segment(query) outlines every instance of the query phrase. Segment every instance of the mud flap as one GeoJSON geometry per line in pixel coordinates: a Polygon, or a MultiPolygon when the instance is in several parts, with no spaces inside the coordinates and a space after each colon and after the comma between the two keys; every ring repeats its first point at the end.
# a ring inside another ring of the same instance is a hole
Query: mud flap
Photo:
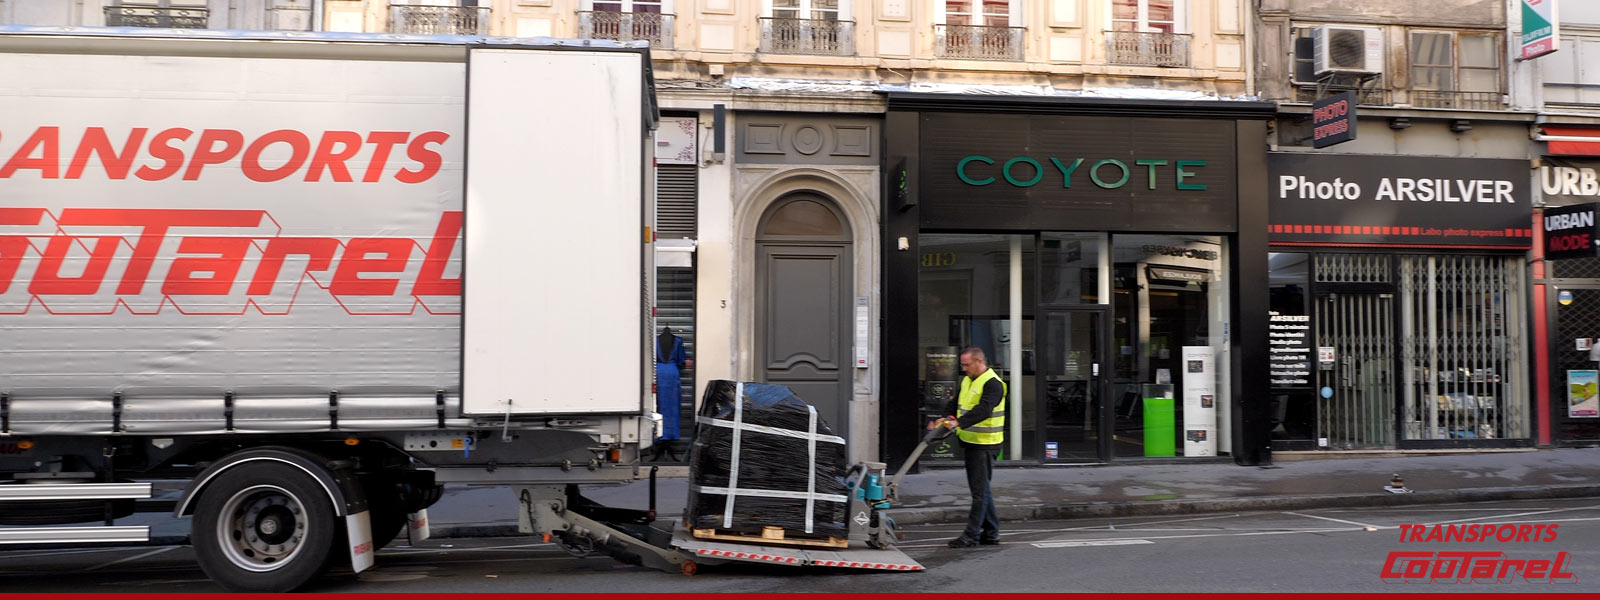
{"type": "Polygon", "coordinates": [[[369,511],[363,511],[345,516],[345,521],[352,571],[359,573],[373,566],[375,562],[374,551],[369,511]]]}
{"type": "Polygon", "coordinates": [[[423,509],[407,515],[407,519],[409,540],[414,543],[429,539],[431,537],[430,533],[427,509],[423,509]]]}

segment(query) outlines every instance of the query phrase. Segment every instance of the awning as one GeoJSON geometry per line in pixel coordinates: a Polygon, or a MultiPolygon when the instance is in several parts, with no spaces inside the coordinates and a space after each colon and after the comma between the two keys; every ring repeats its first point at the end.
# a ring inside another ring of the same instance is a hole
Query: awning
{"type": "Polygon", "coordinates": [[[1539,139],[1548,143],[1546,155],[1588,156],[1600,156],[1600,128],[1577,126],[1553,125],[1540,125],[1542,134],[1539,139]]]}

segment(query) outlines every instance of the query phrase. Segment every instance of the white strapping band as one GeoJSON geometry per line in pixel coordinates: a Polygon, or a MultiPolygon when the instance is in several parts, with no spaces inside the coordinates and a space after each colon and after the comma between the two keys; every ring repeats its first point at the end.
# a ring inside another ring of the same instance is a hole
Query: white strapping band
{"type": "Polygon", "coordinates": [[[733,435],[731,447],[731,461],[728,487],[725,492],[726,496],[724,515],[724,528],[732,528],[735,498],[738,488],[738,479],[742,425],[743,383],[739,381],[736,385],[733,428],[733,435]]]}
{"type": "Polygon", "coordinates": [[[847,442],[839,436],[820,434],[816,434],[813,430],[810,434],[792,430],[745,423],[736,423],[732,421],[710,417],[697,417],[697,423],[720,427],[736,428],[754,432],[790,437],[798,439],[811,439],[818,441],[843,445],[847,442]]]}
{"type": "MultiPolygon", "coordinates": [[[[809,499],[813,498],[818,501],[843,503],[848,501],[847,496],[834,494],[821,494],[796,491],[770,490],[743,488],[736,491],[739,495],[753,497],[763,497],[793,499],[809,499]]],[[[712,494],[723,494],[732,495],[732,491],[728,488],[691,485],[691,489],[699,493],[712,494]]]]}

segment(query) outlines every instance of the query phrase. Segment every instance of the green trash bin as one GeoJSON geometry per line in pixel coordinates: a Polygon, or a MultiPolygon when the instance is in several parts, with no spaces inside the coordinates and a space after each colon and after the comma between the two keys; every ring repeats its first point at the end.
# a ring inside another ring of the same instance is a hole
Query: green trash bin
{"type": "Polygon", "coordinates": [[[1142,394],[1144,430],[1144,457],[1174,457],[1176,448],[1175,400],[1173,396],[1173,386],[1168,384],[1144,384],[1142,394]]]}

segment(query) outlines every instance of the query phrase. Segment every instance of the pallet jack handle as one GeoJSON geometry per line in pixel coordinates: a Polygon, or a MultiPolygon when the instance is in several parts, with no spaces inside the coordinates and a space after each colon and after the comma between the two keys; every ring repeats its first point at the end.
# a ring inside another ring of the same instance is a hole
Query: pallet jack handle
{"type": "Polygon", "coordinates": [[[885,497],[892,502],[898,502],[898,487],[903,478],[931,443],[948,437],[953,430],[942,423],[929,430],[919,444],[915,447],[906,460],[889,481],[885,490],[885,497]]]}

